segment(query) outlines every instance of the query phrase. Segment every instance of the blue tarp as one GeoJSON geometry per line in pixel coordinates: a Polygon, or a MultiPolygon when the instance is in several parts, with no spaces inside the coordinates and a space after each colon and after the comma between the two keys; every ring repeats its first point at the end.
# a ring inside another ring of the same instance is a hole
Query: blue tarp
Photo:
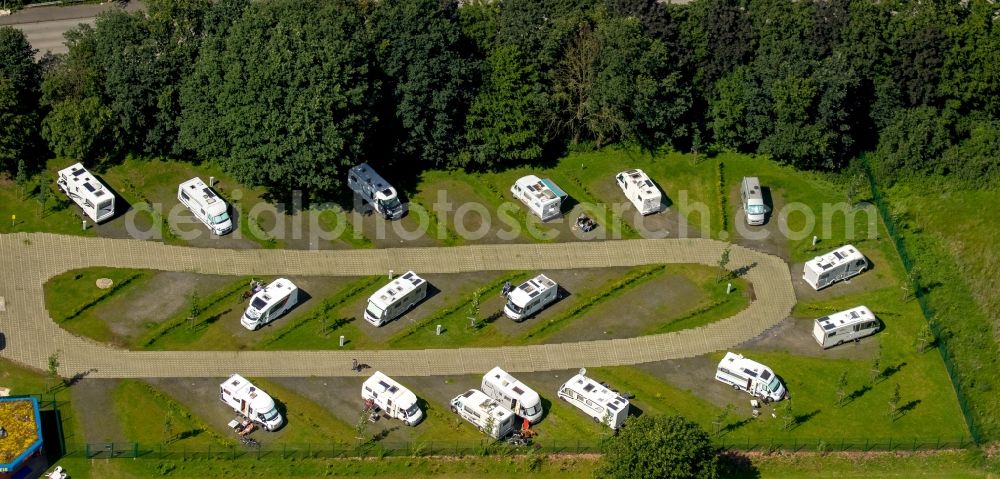
{"type": "Polygon", "coordinates": [[[552,191],[555,195],[561,199],[565,199],[569,196],[562,190],[553,182],[549,179],[545,178],[546,179],[541,179],[541,182],[552,191]]]}

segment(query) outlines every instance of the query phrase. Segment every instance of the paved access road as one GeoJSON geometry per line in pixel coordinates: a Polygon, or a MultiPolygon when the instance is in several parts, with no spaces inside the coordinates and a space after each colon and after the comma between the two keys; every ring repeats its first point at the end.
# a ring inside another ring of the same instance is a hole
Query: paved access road
{"type": "Polygon", "coordinates": [[[64,33],[82,23],[93,25],[98,14],[104,11],[119,8],[123,8],[128,11],[143,9],[144,5],[137,1],[131,1],[126,7],[121,7],[116,3],[87,4],[63,6],[50,6],[27,8],[21,10],[9,16],[0,17],[0,26],[9,25],[22,30],[33,47],[38,51],[36,56],[40,57],[47,52],[56,53],[66,53],[68,49],[64,43],[64,33]]]}
{"type": "Polygon", "coordinates": [[[60,351],[60,373],[67,377],[87,372],[90,377],[121,378],[166,377],[225,377],[235,371],[252,376],[353,376],[350,366],[353,357],[388,374],[402,376],[479,374],[499,365],[512,372],[624,365],[694,356],[725,349],[753,338],[787,317],[796,301],[787,263],[776,257],[735,245],[731,246],[730,269],[748,268],[745,278],[752,282],[757,300],[735,316],[691,330],[636,338],[513,347],[426,350],[318,351],[133,351],[118,349],[70,334],[53,322],[45,308],[42,285],[48,278],[71,269],[100,266],[194,272],[207,274],[272,276],[284,275],[354,276],[387,274],[390,269],[400,272],[412,269],[421,273],[449,273],[488,270],[542,270],[630,266],[667,263],[698,263],[715,266],[728,243],[705,239],[667,239],[547,244],[508,244],[449,247],[317,251],[197,249],[144,241],[78,237],[36,233],[0,235],[0,295],[6,298],[6,312],[0,312],[0,331],[5,335],[0,356],[46,371],[50,354],[60,351]]]}

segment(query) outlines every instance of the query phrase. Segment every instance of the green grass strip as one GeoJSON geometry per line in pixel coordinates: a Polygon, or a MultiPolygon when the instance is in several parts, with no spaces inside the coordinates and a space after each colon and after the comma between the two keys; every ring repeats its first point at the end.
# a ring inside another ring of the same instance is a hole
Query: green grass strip
{"type": "MultiPolygon", "coordinates": [[[[186,324],[188,319],[187,311],[182,311],[170,319],[162,323],[160,327],[147,334],[145,338],[141,338],[137,343],[145,347],[150,347],[159,340],[178,328],[186,324]]],[[[249,279],[248,277],[234,282],[219,292],[209,297],[199,305],[203,315],[215,306],[239,292],[246,289],[249,279]]]]}
{"type": "Polygon", "coordinates": [[[126,287],[135,280],[144,276],[144,273],[137,273],[113,285],[113,287],[107,290],[102,294],[93,300],[81,306],[65,317],[58,320],[61,322],[68,321],[78,317],[86,311],[96,306],[112,296],[115,293],[126,287]]]}
{"type": "Polygon", "coordinates": [[[345,291],[323,301],[316,311],[309,315],[306,315],[291,325],[283,329],[277,334],[262,342],[261,346],[264,347],[271,345],[281,340],[296,330],[313,320],[318,319],[354,298],[359,294],[369,289],[373,285],[382,281],[382,276],[375,276],[354,282],[345,288],[345,291]]]}

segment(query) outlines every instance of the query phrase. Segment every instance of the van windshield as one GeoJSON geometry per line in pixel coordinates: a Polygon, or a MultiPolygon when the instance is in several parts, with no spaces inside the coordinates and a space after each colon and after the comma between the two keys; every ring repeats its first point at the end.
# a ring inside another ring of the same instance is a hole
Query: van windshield
{"type": "Polygon", "coordinates": [[[223,223],[229,220],[229,216],[227,212],[224,212],[216,216],[211,217],[210,220],[213,224],[218,224],[223,223]]]}
{"type": "Polygon", "coordinates": [[[368,306],[366,309],[366,313],[370,316],[376,318],[381,318],[383,314],[384,310],[375,305],[373,302],[369,301],[368,306]]]}
{"type": "Polygon", "coordinates": [[[775,377],[768,383],[767,388],[770,392],[775,393],[778,391],[781,386],[781,384],[777,377],[775,377]]]}
{"type": "Polygon", "coordinates": [[[753,215],[761,215],[766,214],[767,210],[767,206],[760,204],[756,205],[747,205],[747,213],[753,215]]]}
{"type": "Polygon", "coordinates": [[[410,408],[406,409],[405,414],[408,417],[415,417],[419,412],[418,406],[416,404],[412,404],[410,408]]]}
{"type": "Polygon", "coordinates": [[[398,198],[394,198],[387,200],[378,200],[384,210],[389,211],[395,211],[399,209],[401,205],[398,198]]]}
{"type": "Polygon", "coordinates": [[[269,411],[262,414],[261,415],[264,421],[270,421],[274,419],[278,416],[278,412],[276,408],[274,408],[269,411]]]}
{"type": "Polygon", "coordinates": [[[525,416],[533,416],[539,413],[540,411],[540,404],[536,404],[536,405],[529,408],[525,408],[523,412],[525,416]]]}
{"type": "Polygon", "coordinates": [[[516,314],[522,314],[524,310],[524,308],[518,306],[512,301],[514,300],[509,300],[507,303],[506,307],[510,310],[516,314]]]}

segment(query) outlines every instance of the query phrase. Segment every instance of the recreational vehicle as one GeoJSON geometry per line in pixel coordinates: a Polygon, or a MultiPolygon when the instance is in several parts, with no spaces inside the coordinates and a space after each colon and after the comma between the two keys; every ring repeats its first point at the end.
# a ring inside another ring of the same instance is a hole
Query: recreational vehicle
{"type": "Polygon", "coordinates": [[[825,255],[816,257],[804,263],[803,279],[817,291],[835,282],[850,278],[868,269],[867,259],[852,245],[845,245],[825,255]]]}
{"type": "Polygon", "coordinates": [[[728,352],[718,366],[715,378],[719,381],[730,385],[735,389],[744,391],[753,396],[760,397],[766,404],[772,401],[779,401],[786,396],[786,389],[770,368],[732,352],[728,352]]]}
{"type": "Polygon", "coordinates": [[[496,439],[503,439],[515,430],[515,416],[511,411],[481,391],[475,389],[471,389],[466,392],[452,399],[450,403],[451,410],[474,425],[482,432],[486,433],[496,439]]]}
{"type": "Polygon", "coordinates": [[[873,334],[879,330],[880,322],[866,306],[859,306],[854,308],[829,315],[815,320],[813,335],[816,340],[824,349],[839,345],[845,342],[859,339],[873,334]]]}
{"type": "Polygon", "coordinates": [[[582,369],[581,373],[576,375],[561,386],[558,392],[558,396],[581,410],[591,417],[595,422],[602,423],[613,429],[619,429],[628,417],[630,406],[629,401],[616,392],[602,385],[595,380],[585,376],[582,369]]]}
{"type": "Polygon", "coordinates": [[[378,327],[398,317],[424,299],[427,293],[427,282],[412,271],[408,271],[381,288],[370,297],[364,315],[366,321],[378,327]]]}
{"type": "Polygon", "coordinates": [[[277,409],[275,402],[269,395],[238,374],[234,374],[220,385],[220,400],[238,413],[261,425],[265,430],[272,431],[280,427],[283,423],[283,417],[277,409]]]}
{"type": "Polygon", "coordinates": [[[522,321],[541,310],[556,299],[558,289],[558,285],[542,273],[534,278],[528,280],[509,292],[507,296],[507,302],[504,308],[504,314],[511,319],[518,322],[522,321]]]}
{"type": "Polygon", "coordinates": [[[526,419],[534,425],[542,416],[542,409],[540,397],[537,393],[499,367],[495,367],[483,377],[481,386],[484,393],[507,407],[516,414],[526,419]]]}
{"type": "Polygon", "coordinates": [[[365,162],[350,169],[348,176],[348,187],[360,198],[386,219],[393,220],[401,218],[406,213],[406,207],[400,201],[396,190],[365,162]]]}
{"type": "Polygon", "coordinates": [[[512,195],[527,206],[529,210],[544,222],[561,215],[561,204],[569,197],[555,183],[548,179],[540,179],[532,174],[518,179],[511,188],[512,195]]]}
{"type": "Polygon", "coordinates": [[[766,216],[769,211],[768,207],[765,205],[759,181],[757,177],[743,177],[741,184],[741,204],[745,214],[746,221],[748,225],[761,225],[765,223],[766,216]]]}
{"type": "Polygon", "coordinates": [[[79,205],[87,216],[96,223],[104,222],[114,216],[115,208],[115,196],[80,163],[76,163],[58,172],[57,184],[61,191],[79,205]]]}
{"type": "Polygon", "coordinates": [[[362,400],[370,401],[389,416],[400,420],[409,426],[416,426],[423,418],[423,414],[417,403],[417,397],[409,390],[379,371],[377,371],[364,382],[361,391],[362,400]]]}
{"type": "Polygon", "coordinates": [[[290,281],[284,278],[279,278],[254,294],[250,299],[250,303],[241,319],[241,325],[250,330],[255,330],[275,320],[294,306],[297,301],[298,288],[290,281]]]}
{"type": "Polygon", "coordinates": [[[233,226],[231,219],[228,213],[228,205],[216,192],[204,183],[198,176],[180,184],[178,188],[178,200],[191,211],[194,215],[214,233],[218,235],[223,235],[231,231],[233,226]]]}
{"type": "Polygon", "coordinates": [[[626,197],[636,208],[643,215],[651,214],[658,212],[661,207],[662,193],[640,168],[621,172],[616,175],[616,180],[626,197]]]}

